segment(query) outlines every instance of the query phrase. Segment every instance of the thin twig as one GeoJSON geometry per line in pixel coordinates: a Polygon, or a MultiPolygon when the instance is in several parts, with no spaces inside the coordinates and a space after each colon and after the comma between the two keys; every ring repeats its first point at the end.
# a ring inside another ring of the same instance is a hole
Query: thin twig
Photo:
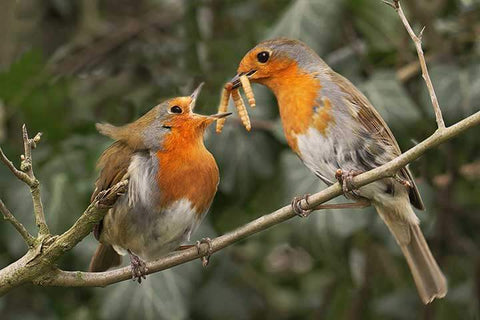
{"type": "Polygon", "coordinates": [[[2,212],[4,219],[10,222],[20,234],[23,238],[29,247],[33,246],[35,242],[35,239],[27,230],[15,217],[8,209],[5,205],[1,199],[0,200],[0,212],[2,212]]]}
{"type": "Polygon", "coordinates": [[[24,155],[22,156],[21,169],[23,171],[27,174],[30,179],[30,183],[29,185],[31,190],[33,205],[36,224],[39,229],[39,235],[45,235],[49,234],[49,230],[45,219],[42,201],[41,198],[40,187],[39,183],[34,174],[32,156],[31,151],[33,147],[34,149],[39,141],[40,143],[41,133],[37,133],[33,139],[29,138],[27,129],[25,124],[23,124],[22,129],[22,133],[24,148],[24,155]]]}
{"type": "MultiPolygon", "coordinates": [[[[402,168],[422,155],[428,150],[472,127],[480,124],[480,111],[444,130],[438,130],[432,135],[406,152],[386,164],[357,176],[353,178],[353,184],[358,188],[374,181],[387,177],[392,177],[402,168]]],[[[65,271],[57,269],[34,280],[35,284],[46,286],[104,286],[126,280],[131,278],[131,271],[130,266],[109,271],[97,273],[74,271],[65,271]]],[[[277,224],[296,216],[290,205],[289,205],[261,217],[226,234],[218,237],[211,241],[212,252],[216,252],[234,243],[277,224]]],[[[207,253],[208,245],[201,244],[200,252],[193,248],[173,253],[165,257],[147,264],[148,273],[154,273],[198,258],[207,253]]],[[[313,208],[342,194],[342,188],[339,183],[335,184],[309,197],[307,204],[303,199],[301,205],[303,209],[313,208]]],[[[0,288],[1,286],[2,273],[0,269],[0,288]]],[[[72,227],[70,232],[75,232],[75,228],[72,227]]]]}
{"type": "Polygon", "coordinates": [[[445,125],[440,107],[436,95],[435,90],[429,75],[423,51],[422,46],[422,37],[425,27],[423,27],[418,37],[415,33],[411,27],[403,11],[399,0],[393,0],[393,3],[386,1],[382,1],[385,3],[393,7],[396,11],[415,45],[419,60],[422,71],[422,76],[424,79],[429,93],[433,108],[435,113],[438,130],[442,130],[445,129],[445,125]]]}
{"type": "Polygon", "coordinates": [[[30,186],[32,182],[29,176],[25,173],[17,169],[14,165],[7,157],[4,153],[2,149],[0,147],[0,159],[17,178],[25,183],[30,186]]]}

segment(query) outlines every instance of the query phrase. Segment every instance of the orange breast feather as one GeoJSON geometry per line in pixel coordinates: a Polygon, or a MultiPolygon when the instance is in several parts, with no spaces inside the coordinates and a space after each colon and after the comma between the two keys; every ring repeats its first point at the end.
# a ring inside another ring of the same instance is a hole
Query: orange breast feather
{"type": "Polygon", "coordinates": [[[219,179],[219,174],[217,165],[213,157],[203,144],[202,137],[193,137],[189,134],[172,136],[165,140],[165,151],[158,151],[157,156],[159,163],[159,168],[157,179],[161,192],[160,207],[166,207],[178,200],[186,198],[191,201],[196,211],[197,215],[201,215],[207,210],[211,203],[216,192],[219,179]]]}
{"type": "Polygon", "coordinates": [[[295,63],[288,68],[281,71],[273,77],[263,81],[264,84],[271,88],[277,98],[284,130],[288,144],[295,152],[299,152],[297,144],[297,135],[305,134],[311,126],[315,126],[319,131],[323,133],[332,119],[331,114],[331,107],[329,101],[321,106],[316,106],[321,86],[320,82],[310,74],[301,71],[295,63]],[[317,108],[318,112],[314,113],[314,108],[317,108]]]}

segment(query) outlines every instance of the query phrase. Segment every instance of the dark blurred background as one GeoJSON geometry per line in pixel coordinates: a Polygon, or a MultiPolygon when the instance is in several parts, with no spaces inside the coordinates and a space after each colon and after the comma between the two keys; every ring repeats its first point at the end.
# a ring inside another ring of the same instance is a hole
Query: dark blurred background
{"type": "MultiPolygon", "coordinates": [[[[201,113],[214,113],[222,84],[235,74],[236,66],[243,55],[260,40],[278,36],[298,37],[312,47],[336,70],[358,85],[389,123],[404,151],[431,134],[436,128],[429,97],[422,81],[414,48],[395,11],[378,0],[304,0],[288,1],[266,0],[231,1],[101,0],[0,0],[0,144],[17,165],[21,151],[21,123],[26,123],[32,135],[39,130],[45,134],[34,154],[35,170],[41,181],[47,220],[53,233],[61,233],[73,223],[87,206],[96,176],[95,161],[111,141],[95,132],[94,122],[104,121],[120,125],[135,119],[165,98],[190,93],[201,80],[206,82],[197,107],[201,113]]],[[[421,304],[404,258],[383,224],[372,210],[316,212],[307,219],[294,218],[215,254],[205,271],[198,260],[148,277],[142,285],[129,281],[103,288],[44,288],[25,285],[0,299],[0,318],[5,319],[434,319],[479,319],[480,275],[480,151],[479,128],[475,128],[425,154],[411,165],[428,210],[419,214],[426,237],[449,282],[448,296],[425,307],[421,304]]],[[[192,240],[221,234],[288,203],[294,195],[313,193],[324,187],[286,147],[274,97],[262,87],[254,86],[258,107],[250,112],[254,129],[248,134],[237,121],[229,119],[221,136],[210,132],[206,143],[215,156],[221,170],[221,184],[210,213],[192,240]]],[[[448,125],[480,109],[480,4],[478,0],[406,0],[401,1],[416,32],[425,26],[424,45],[430,72],[448,125]]],[[[31,231],[35,232],[28,190],[0,165],[0,196],[11,210],[31,231]]],[[[25,244],[9,223],[1,222],[0,227],[0,268],[9,264],[26,252],[25,244]]],[[[85,270],[97,243],[91,235],[58,262],[66,270],[85,270]]]]}

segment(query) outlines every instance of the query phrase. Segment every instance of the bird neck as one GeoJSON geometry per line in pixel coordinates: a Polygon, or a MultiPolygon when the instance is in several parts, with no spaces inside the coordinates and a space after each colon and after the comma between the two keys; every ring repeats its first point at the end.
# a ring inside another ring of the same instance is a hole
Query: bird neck
{"type": "Polygon", "coordinates": [[[297,64],[293,64],[287,68],[278,72],[273,76],[262,80],[261,82],[271,89],[275,95],[278,103],[284,131],[288,144],[295,152],[299,153],[297,142],[297,136],[306,133],[311,124],[315,106],[321,87],[320,83],[315,76],[300,69],[297,64]]]}
{"type": "Polygon", "coordinates": [[[210,152],[205,147],[203,141],[203,134],[195,135],[191,133],[184,133],[169,136],[165,138],[164,147],[156,153],[159,166],[157,177],[157,182],[161,191],[160,206],[166,208],[176,201],[186,199],[190,202],[198,218],[207,211],[215,194],[219,179],[219,175],[218,168],[214,159],[210,152]]]}

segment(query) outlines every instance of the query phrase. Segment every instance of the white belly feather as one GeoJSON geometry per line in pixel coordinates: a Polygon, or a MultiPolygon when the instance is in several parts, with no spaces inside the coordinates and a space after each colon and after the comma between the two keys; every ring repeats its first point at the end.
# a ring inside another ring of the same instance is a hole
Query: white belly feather
{"type": "Polygon", "coordinates": [[[195,231],[201,221],[196,215],[191,202],[187,199],[180,199],[158,212],[157,203],[151,199],[157,199],[156,173],[157,163],[156,157],[149,155],[137,155],[133,156],[129,169],[129,188],[127,193],[121,197],[105,217],[102,235],[106,242],[110,243],[119,254],[125,255],[128,249],[145,260],[152,260],[174,250],[190,239],[191,233],[195,231]]]}
{"type": "MultiPolygon", "coordinates": [[[[335,174],[338,169],[342,169],[345,173],[351,170],[358,170],[363,171],[365,170],[357,160],[356,154],[356,148],[362,148],[358,138],[349,131],[348,134],[332,131],[327,137],[314,128],[310,128],[304,135],[297,135],[297,143],[301,158],[306,166],[328,185],[332,184],[336,182],[335,174]]],[[[369,199],[373,199],[383,194],[385,188],[383,183],[379,181],[360,188],[359,193],[362,196],[369,199]]]]}

